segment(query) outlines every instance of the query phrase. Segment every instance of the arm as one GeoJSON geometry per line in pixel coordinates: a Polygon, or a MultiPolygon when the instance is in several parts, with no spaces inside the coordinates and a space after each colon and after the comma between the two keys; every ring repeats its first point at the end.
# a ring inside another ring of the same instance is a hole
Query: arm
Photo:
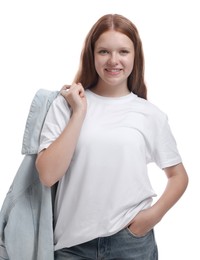
{"type": "Polygon", "coordinates": [[[146,233],[151,229],[160,221],[170,208],[172,208],[177,201],[178,201],[185,191],[187,187],[188,183],[188,176],[184,167],[182,163],[179,164],[171,167],[169,167],[164,169],[165,172],[168,179],[167,185],[163,193],[156,203],[150,208],[142,211],[134,218],[131,222],[130,228],[133,233],[138,235],[142,235],[146,233]]]}
{"type": "Polygon", "coordinates": [[[36,167],[38,171],[41,182],[45,185],[50,187],[58,181],[66,172],[70,164],[77,142],[85,116],[86,112],[86,99],[82,85],[73,83],[68,91],[62,89],[61,93],[70,105],[72,109],[72,115],[68,123],[63,131],[59,137],[46,149],[40,152],[36,160],[36,167]]]}
{"type": "Polygon", "coordinates": [[[164,170],[168,179],[168,182],[166,188],[164,192],[158,201],[153,205],[153,209],[160,219],[164,216],[171,207],[178,201],[185,191],[187,187],[188,183],[188,176],[184,167],[182,163],[178,164],[178,165],[166,168],[164,170]]]}

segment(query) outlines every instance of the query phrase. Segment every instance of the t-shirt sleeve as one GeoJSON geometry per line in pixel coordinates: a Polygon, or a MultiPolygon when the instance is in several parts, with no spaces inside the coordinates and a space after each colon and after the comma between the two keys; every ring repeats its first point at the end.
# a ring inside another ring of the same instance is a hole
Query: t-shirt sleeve
{"type": "Polygon", "coordinates": [[[154,156],[154,161],[161,169],[175,165],[181,163],[182,160],[178,150],[176,141],[172,133],[168,120],[167,115],[164,121],[163,121],[157,136],[156,135],[155,141],[155,145],[153,154],[154,156]]]}
{"type": "Polygon", "coordinates": [[[66,101],[62,95],[58,95],[50,107],[45,119],[42,129],[40,137],[40,144],[39,146],[38,153],[44,149],[46,149],[53,141],[57,139],[57,137],[61,134],[68,122],[71,114],[70,109],[66,101]]]}

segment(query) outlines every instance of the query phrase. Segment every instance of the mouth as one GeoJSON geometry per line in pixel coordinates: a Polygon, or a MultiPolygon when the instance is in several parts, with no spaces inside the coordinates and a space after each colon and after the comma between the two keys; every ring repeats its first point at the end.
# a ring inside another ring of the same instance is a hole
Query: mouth
{"type": "Polygon", "coordinates": [[[115,75],[121,72],[122,69],[112,69],[106,68],[105,71],[113,75],[115,75]]]}

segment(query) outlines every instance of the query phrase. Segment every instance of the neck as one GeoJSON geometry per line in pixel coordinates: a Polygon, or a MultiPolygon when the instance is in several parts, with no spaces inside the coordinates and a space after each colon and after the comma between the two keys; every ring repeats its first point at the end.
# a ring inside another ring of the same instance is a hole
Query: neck
{"type": "Polygon", "coordinates": [[[91,91],[98,95],[108,97],[117,97],[124,96],[130,94],[130,92],[128,88],[129,87],[124,87],[122,88],[121,86],[121,88],[117,86],[111,86],[101,85],[101,86],[97,84],[97,85],[92,88],[91,87],[91,91]]]}

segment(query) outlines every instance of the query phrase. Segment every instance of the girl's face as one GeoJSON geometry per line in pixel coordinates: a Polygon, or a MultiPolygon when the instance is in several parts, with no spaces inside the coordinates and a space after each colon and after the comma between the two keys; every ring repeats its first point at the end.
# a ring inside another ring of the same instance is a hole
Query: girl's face
{"type": "Polygon", "coordinates": [[[125,34],[112,30],[106,32],[102,34],[96,42],[94,50],[95,68],[99,76],[99,80],[97,86],[96,86],[99,90],[104,88],[109,94],[109,91],[114,91],[119,94],[125,93],[128,89],[127,84],[127,80],[129,76],[133,69],[134,63],[134,47],[133,43],[125,34]]]}

